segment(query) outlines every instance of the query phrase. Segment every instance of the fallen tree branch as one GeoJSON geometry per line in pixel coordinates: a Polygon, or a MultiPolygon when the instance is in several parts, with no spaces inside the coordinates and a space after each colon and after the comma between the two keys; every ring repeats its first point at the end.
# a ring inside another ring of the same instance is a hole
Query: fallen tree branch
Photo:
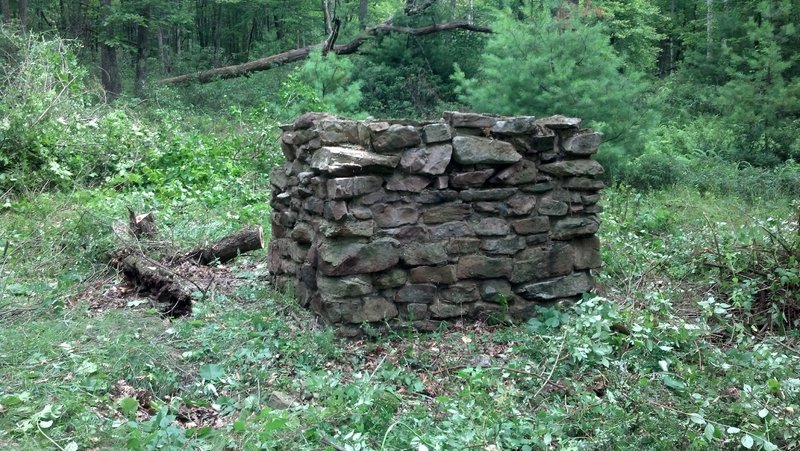
{"type": "MultiPolygon", "coordinates": [[[[158,84],[178,84],[191,82],[206,83],[221,79],[228,79],[246,75],[255,72],[268,70],[291,63],[306,59],[312,51],[318,48],[323,48],[330,39],[326,39],[322,43],[295,49],[244,63],[207,70],[159,80],[158,84]]],[[[462,30],[485,33],[493,32],[489,27],[478,25],[464,21],[457,21],[435,24],[418,28],[392,26],[393,18],[389,18],[382,23],[366,29],[357,37],[348,43],[340,45],[334,45],[331,50],[338,55],[355,54],[365,42],[376,35],[384,33],[402,33],[417,36],[421,36],[455,30],[462,30]]]]}
{"type": "Polygon", "coordinates": [[[177,281],[174,273],[164,268],[158,263],[144,256],[134,252],[120,252],[113,257],[111,263],[119,269],[142,293],[147,294],[154,308],[166,316],[175,317],[184,316],[191,313],[192,305],[190,290],[183,286],[177,281]]]}
{"type": "Polygon", "coordinates": [[[234,234],[225,237],[214,244],[192,250],[185,255],[185,259],[194,262],[205,265],[213,262],[224,263],[231,260],[241,254],[249,251],[263,249],[264,247],[263,230],[261,226],[255,226],[242,229],[234,234]]]}

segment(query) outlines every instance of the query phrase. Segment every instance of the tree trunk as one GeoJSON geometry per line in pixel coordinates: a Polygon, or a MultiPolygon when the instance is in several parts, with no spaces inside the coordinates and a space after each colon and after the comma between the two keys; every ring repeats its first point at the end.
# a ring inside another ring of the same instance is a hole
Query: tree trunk
{"type": "MultiPolygon", "coordinates": [[[[670,33],[669,39],[668,68],[668,74],[672,74],[673,70],[675,66],[675,55],[676,57],[674,38],[674,32],[670,33]]],[[[673,23],[676,21],[676,17],[675,13],[676,9],[676,0],[671,0],[670,9],[670,16],[673,23]]]]}
{"type": "Polygon", "coordinates": [[[18,9],[21,28],[23,32],[27,31],[28,27],[28,0],[18,0],[18,9]]]}
{"type": "Polygon", "coordinates": [[[365,30],[367,26],[366,24],[368,16],[369,8],[369,0],[360,0],[359,3],[358,17],[359,21],[359,27],[361,30],[365,30]]]}
{"type": "Polygon", "coordinates": [[[707,48],[706,57],[707,61],[711,61],[713,38],[712,40],[713,22],[713,0],[706,0],[707,11],[706,20],[707,44],[707,48]]]}
{"type": "Polygon", "coordinates": [[[0,9],[2,12],[2,17],[3,23],[7,23],[10,22],[11,18],[11,12],[9,2],[9,0],[0,0],[0,9]]]}
{"type": "Polygon", "coordinates": [[[335,7],[335,0],[322,0],[322,6],[324,17],[326,29],[326,34],[330,35],[333,30],[333,22],[332,11],[335,7]]]}
{"type": "Polygon", "coordinates": [[[163,73],[169,73],[169,70],[165,51],[164,36],[164,31],[162,27],[158,27],[157,33],[158,47],[159,56],[163,73]]]}
{"type": "Polygon", "coordinates": [[[140,12],[144,22],[137,24],[136,39],[136,45],[137,51],[135,61],[135,71],[134,94],[138,97],[144,99],[146,96],[145,92],[146,74],[146,64],[148,36],[148,24],[150,17],[150,11],[149,7],[140,12]]]}
{"type": "MultiPolygon", "coordinates": [[[[116,99],[121,93],[121,81],[119,75],[117,60],[116,49],[107,43],[113,34],[113,31],[109,25],[103,25],[105,36],[103,36],[100,43],[101,63],[101,81],[108,100],[116,99]]],[[[111,0],[101,0],[101,24],[105,24],[107,19],[110,14],[111,0]]]]}
{"type": "MultiPolygon", "coordinates": [[[[325,42],[318,44],[299,48],[245,63],[217,68],[199,72],[160,80],[158,84],[177,84],[189,82],[207,83],[219,79],[233,78],[259,71],[264,71],[290,63],[306,59],[312,50],[324,46],[325,42]]],[[[442,23],[419,28],[401,27],[391,25],[392,19],[388,19],[384,23],[368,28],[359,36],[347,44],[333,46],[332,51],[337,54],[344,55],[356,53],[363,44],[371,37],[381,33],[403,33],[415,36],[419,36],[454,30],[463,30],[486,33],[492,33],[490,28],[461,21],[442,23]]]]}

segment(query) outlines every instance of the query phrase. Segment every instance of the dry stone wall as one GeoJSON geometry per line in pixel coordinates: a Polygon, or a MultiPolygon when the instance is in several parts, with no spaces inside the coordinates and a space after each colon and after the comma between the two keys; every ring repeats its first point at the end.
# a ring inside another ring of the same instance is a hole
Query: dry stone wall
{"type": "Polygon", "coordinates": [[[406,324],[424,330],[434,330],[442,320],[499,312],[523,319],[532,315],[536,304],[578,297],[594,287],[590,270],[601,265],[597,236],[602,166],[590,157],[597,151],[602,135],[582,127],[579,119],[560,116],[537,119],[530,117],[498,117],[469,113],[446,112],[442,121],[422,123],[347,120],[320,113],[307,113],[283,129],[281,144],[288,163],[272,171],[272,239],[269,246],[269,269],[277,286],[293,288],[303,306],[308,306],[346,335],[360,334],[365,323],[377,329],[406,324]]]}

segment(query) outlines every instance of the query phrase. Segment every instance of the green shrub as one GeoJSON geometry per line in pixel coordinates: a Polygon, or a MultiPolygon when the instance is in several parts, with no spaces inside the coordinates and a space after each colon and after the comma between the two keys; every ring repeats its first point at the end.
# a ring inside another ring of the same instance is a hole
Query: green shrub
{"type": "Polygon", "coordinates": [[[671,187],[684,181],[689,169],[689,161],[685,158],[656,151],[644,153],[625,166],[623,176],[624,180],[632,186],[641,189],[661,189],[671,187]]]}

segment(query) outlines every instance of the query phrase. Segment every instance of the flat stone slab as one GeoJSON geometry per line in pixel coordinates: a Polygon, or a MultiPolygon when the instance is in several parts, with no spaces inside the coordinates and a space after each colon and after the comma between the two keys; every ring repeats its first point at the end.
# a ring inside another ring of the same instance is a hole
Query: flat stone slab
{"type": "Polygon", "coordinates": [[[537,131],[537,125],[536,118],[532,116],[520,116],[516,117],[497,120],[495,124],[490,128],[492,133],[513,135],[526,134],[531,134],[537,131]]]}
{"type": "Polygon", "coordinates": [[[497,117],[475,113],[468,113],[447,111],[443,113],[443,119],[448,122],[450,126],[454,127],[473,128],[491,128],[497,123],[498,119],[497,117]]]}
{"type": "Polygon", "coordinates": [[[396,156],[381,155],[354,148],[334,147],[322,147],[315,152],[311,159],[310,164],[313,169],[333,175],[349,175],[368,168],[383,167],[391,169],[396,167],[400,161],[400,157],[396,156]]]}
{"type": "Polygon", "coordinates": [[[557,279],[523,285],[515,290],[523,299],[534,301],[549,301],[562,298],[579,295],[590,291],[593,287],[592,279],[588,272],[578,272],[557,279]]]}
{"type": "Polygon", "coordinates": [[[581,119],[577,118],[568,117],[561,115],[556,115],[548,117],[537,120],[537,123],[544,126],[554,130],[577,128],[580,128],[581,124],[581,119]]]}
{"type": "Polygon", "coordinates": [[[378,272],[385,270],[394,266],[398,263],[400,256],[399,241],[388,238],[382,238],[371,242],[355,241],[329,241],[322,244],[319,249],[319,269],[325,276],[339,276],[378,272]]]}
{"type": "Polygon", "coordinates": [[[515,149],[513,145],[508,142],[475,136],[457,136],[453,138],[453,155],[456,162],[467,165],[478,164],[510,164],[519,161],[522,157],[515,149]]]}
{"type": "Polygon", "coordinates": [[[358,176],[354,177],[338,178],[326,180],[327,195],[331,199],[346,199],[377,191],[383,184],[384,178],[376,176],[358,176]]]}
{"type": "Polygon", "coordinates": [[[540,166],[540,171],[550,174],[563,177],[566,176],[593,176],[602,175],[605,171],[598,161],[582,159],[584,160],[568,160],[551,163],[540,166]]]}
{"type": "Polygon", "coordinates": [[[581,132],[565,140],[562,145],[564,151],[569,154],[583,156],[588,156],[596,153],[602,141],[603,134],[599,132],[581,132]]]}
{"type": "Polygon", "coordinates": [[[373,148],[378,152],[386,153],[393,152],[409,147],[415,146],[421,143],[421,138],[419,133],[415,127],[396,124],[391,125],[376,138],[373,138],[372,143],[373,148]]]}
{"type": "Polygon", "coordinates": [[[453,149],[450,144],[441,144],[414,148],[404,151],[400,163],[401,167],[413,174],[418,174],[439,175],[444,173],[451,160],[453,149]]]}

